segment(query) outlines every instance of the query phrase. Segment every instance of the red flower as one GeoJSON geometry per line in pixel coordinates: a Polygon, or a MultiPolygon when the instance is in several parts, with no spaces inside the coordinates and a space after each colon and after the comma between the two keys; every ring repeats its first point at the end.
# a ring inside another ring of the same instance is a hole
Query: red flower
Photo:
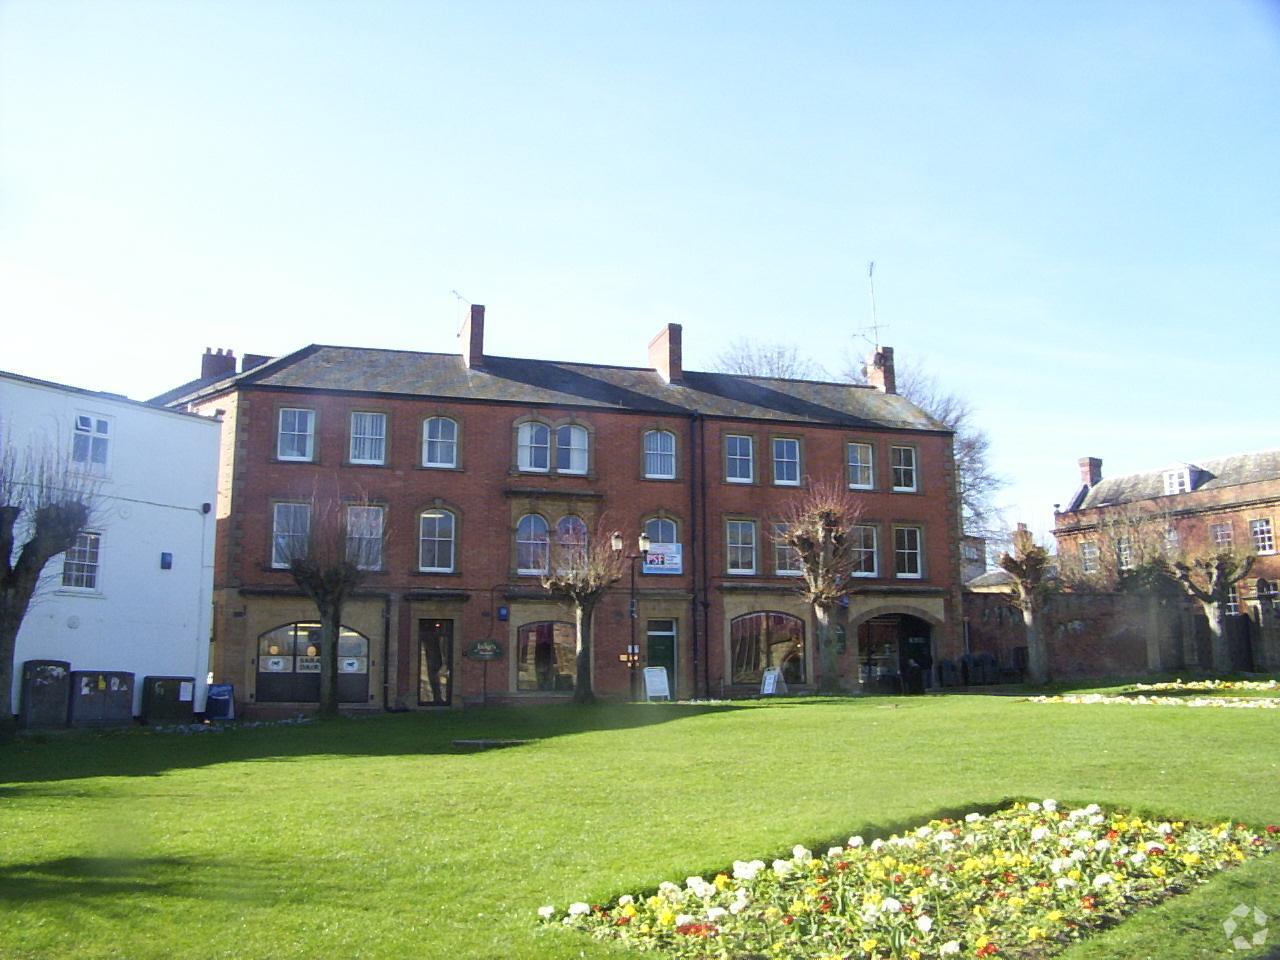
{"type": "Polygon", "coordinates": [[[1012,872],[1006,871],[1003,876],[1004,882],[1011,884],[1017,881],[1017,876],[1012,872]]]}
{"type": "Polygon", "coordinates": [[[836,868],[838,872],[844,872],[848,870],[849,866],[848,862],[842,861],[836,862],[836,868]]]}
{"type": "Polygon", "coordinates": [[[788,926],[794,923],[795,919],[793,915],[788,914],[782,917],[782,923],[788,926]]]}
{"type": "Polygon", "coordinates": [[[934,871],[931,867],[926,866],[921,869],[921,875],[924,877],[928,877],[932,875],[934,871]]]}
{"type": "Polygon", "coordinates": [[[706,938],[718,933],[718,929],[713,923],[689,923],[677,927],[676,932],[682,935],[706,938]]]}
{"type": "Polygon", "coordinates": [[[1113,829],[1106,834],[1106,839],[1113,842],[1119,838],[1120,836],[1119,832],[1113,829]]]}
{"type": "Polygon", "coordinates": [[[1158,846],[1149,849],[1149,856],[1163,856],[1165,853],[1165,848],[1158,846]]]}
{"type": "Polygon", "coordinates": [[[905,876],[900,873],[895,873],[893,876],[893,882],[896,884],[901,884],[905,882],[905,876]]]}
{"type": "Polygon", "coordinates": [[[1280,834],[1280,826],[1274,825],[1268,825],[1265,829],[1266,833],[1272,835],[1280,834]]]}
{"type": "Polygon", "coordinates": [[[991,942],[979,949],[975,954],[979,957],[984,957],[991,956],[999,952],[999,946],[993,942],[991,942]]]}
{"type": "Polygon", "coordinates": [[[1082,898],[1082,905],[1085,910],[1093,910],[1095,906],[1096,902],[1095,898],[1091,895],[1087,895],[1082,898]]]}
{"type": "Polygon", "coordinates": [[[629,924],[631,920],[629,916],[624,915],[620,916],[616,919],[616,925],[624,926],[629,924]]]}

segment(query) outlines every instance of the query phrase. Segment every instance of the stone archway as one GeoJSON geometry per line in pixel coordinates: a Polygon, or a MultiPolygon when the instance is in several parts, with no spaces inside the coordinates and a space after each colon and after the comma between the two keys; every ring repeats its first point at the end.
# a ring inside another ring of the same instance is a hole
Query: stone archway
{"type": "Polygon", "coordinates": [[[942,622],[924,610],[905,604],[887,604],[862,612],[851,624],[851,632],[856,629],[859,676],[864,691],[872,693],[921,693],[933,685],[934,661],[934,628],[942,622]]]}

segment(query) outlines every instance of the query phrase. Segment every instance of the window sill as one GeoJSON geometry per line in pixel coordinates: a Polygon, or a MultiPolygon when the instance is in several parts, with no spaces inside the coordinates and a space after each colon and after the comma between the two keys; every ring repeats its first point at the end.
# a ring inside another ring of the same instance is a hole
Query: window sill
{"type": "Polygon", "coordinates": [[[66,597],[75,597],[89,599],[106,599],[105,595],[101,590],[95,589],[67,587],[59,587],[54,592],[56,595],[66,597]]]}
{"type": "Polygon", "coordinates": [[[446,570],[439,570],[415,568],[409,571],[409,576],[428,577],[460,577],[462,572],[456,569],[446,570]]]}
{"type": "Polygon", "coordinates": [[[748,571],[730,570],[726,574],[727,576],[736,577],[756,576],[756,571],[752,570],[748,571]]]}
{"type": "Polygon", "coordinates": [[[890,492],[897,493],[920,493],[919,489],[915,487],[910,488],[902,487],[892,487],[890,492]]]}
{"type": "Polygon", "coordinates": [[[739,478],[732,478],[726,477],[724,480],[725,483],[737,485],[750,485],[754,483],[754,480],[750,478],[745,479],[739,478]]]}
{"type": "Polygon", "coordinates": [[[912,574],[896,573],[894,576],[895,579],[904,580],[920,580],[924,579],[923,574],[912,574]]]}
{"type": "Polygon", "coordinates": [[[456,472],[463,472],[463,468],[456,464],[451,465],[443,464],[431,464],[424,463],[417,465],[417,469],[424,470],[456,472]]]}

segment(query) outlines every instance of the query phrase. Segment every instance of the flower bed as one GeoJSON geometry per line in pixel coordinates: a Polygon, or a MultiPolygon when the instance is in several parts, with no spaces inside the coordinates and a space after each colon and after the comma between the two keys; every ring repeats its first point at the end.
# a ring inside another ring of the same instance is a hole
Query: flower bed
{"type": "Polygon", "coordinates": [[[1137,691],[1180,692],[1186,691],[1207,692],[1274,692],[1280,695],[1280,681],[1275,680],[1259,681],[1233,681],[1211,680],[1185,681],[1176,678],[1173,682],[1139,683],[1132,688],[1137,691]]]}
{"type": "Polygon", "coordinates": [[[740,861],[713,878],[689,877],[683,885],[664,881],[653,895],[623,896],[608,904],[573,903],[564,911],[548,904],[539,911],[542,920],[679,958],[896,958],[1044,956],[1095,928],[1207,879],[1215,871],[1276,849],[1280,827],[1256,835],[1243,825],[1153,821],[1089,807],[1067,811],[1050,801],[1017,805],[986,816],[972,812],[962,821],[936,820],[910,833],[868,843],[857,836],[819,856],[798,845],[789,859],[740,861]]]}
{"type": "Polygon", "coordinates": [[[1113,704],[1260,709],[1280,709],[1280,698],[1254,697],[1199,697],[1195,698],[1136,695],[1071,694],[1065,695],[1028,697],[1026,702],[1039,703],[1113,704]]]}

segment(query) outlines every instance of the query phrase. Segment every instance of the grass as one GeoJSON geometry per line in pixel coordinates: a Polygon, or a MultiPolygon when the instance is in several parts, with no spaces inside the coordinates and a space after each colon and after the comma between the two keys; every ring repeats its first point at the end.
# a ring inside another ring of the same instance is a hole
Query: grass
{"type": "MultiPolygon", "coordinates": [[[[1280,824],[1280,724],[1271,712],[1026,704],[1013,697],[958,696],[692,705],[565,706],[389,716],[191,736],[126,733],[58,735],[0,746],[0,955],[6,958],[293,957],[603,958],[635,955],[566,931],[537,929],[535,911],[542,903],[605,898],[724,867],[736,858],[779,855],[798,842],[818,850],[855,832],[870,836],[1022,797],[1128,808],[1149,815],[1280,824]],[[526,745],[478,753],[454,751],[452,739],[533,739],[526,745]]],[[[1220,925],[1239,902],[1280,919],[1280,855],[1247,864],[1070,949],[1066,958],[1233,956],[1220,925]]]]}

